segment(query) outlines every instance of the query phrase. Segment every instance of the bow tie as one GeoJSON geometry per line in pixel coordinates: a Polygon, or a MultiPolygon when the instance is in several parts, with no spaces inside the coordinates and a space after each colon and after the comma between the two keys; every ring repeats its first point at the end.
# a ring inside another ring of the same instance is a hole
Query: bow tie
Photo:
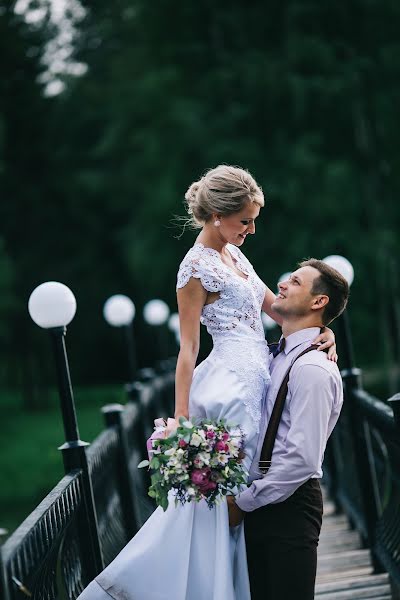
{"type": "Polygon", "coordinates": [[[274,358],[281,352],[283,351],[285,347],[286,339],[283,337],[282,337],[279,342],[280,343],[276,344],[275,348],[273,348],[272,353],[274,358]]]}

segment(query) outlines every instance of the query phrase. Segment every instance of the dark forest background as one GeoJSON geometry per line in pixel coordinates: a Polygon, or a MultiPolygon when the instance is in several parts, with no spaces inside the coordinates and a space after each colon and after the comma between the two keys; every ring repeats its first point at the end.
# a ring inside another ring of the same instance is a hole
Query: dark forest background
{"type": "MultiPolygon", "coordinates": [[[[68,343],[73,381],[80,385],[120,382],[125,379],[123,347],[118,330],[111,330],[102,317],[103,302],[114,293],[128,294],[136,304],[135,334],[140,366],[152,365],[158,352],[152,333],[141,318],[143,303],[158,296],[176,310],[175,281],[178,264],[194,240],[194,232],[186,232],[181,238],[173,216],[185,214],[182,203],[187,186],[207,169],[223,162],[247,167],[264,189],[267,203],[258,221],[257,235],[247,241],[244,250],[263,279],[274,289],[279,276],[305,257],[341,254],[351,260],[356,273],[349,307],[358,365],[383,377],[398,358],[396,315],[398,309],[400,149],[399,107],[400,103],[400,4],[395,0],[350,0],[338,3],[316,0],[199,1],[195,2],[126,0],[68,3],[65,19],[74,26],[74,34],[58,42],[65,51],[61,66],[45,60],[64,25],[51,20],[51,2],[0,2],[0,385],[17,390],[26,406],[40,405],[46,386],[53,382],[53,365],[47,336],[30,321],[26,305],[32,289],[46,280],[62,281],[72,289],[79,303],[76,316],[69,328],[68,343]]],[[[171,336],[170,353],[176,351],[171,336]]]]}

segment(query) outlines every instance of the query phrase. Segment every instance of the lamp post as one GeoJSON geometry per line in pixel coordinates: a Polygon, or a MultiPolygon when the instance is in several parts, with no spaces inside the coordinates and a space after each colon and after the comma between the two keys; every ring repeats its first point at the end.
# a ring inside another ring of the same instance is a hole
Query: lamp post
{"type": "Polygon", "coordinates": [[[146,303],[143,309],[143,316],[146,323],[153,327],[156,327],[158,331],[160,354],[159,358],[166,358],[168,353],[168,341],[166,338],[164,326],[169,317],[170,311],[168,305],[163,300],[157,299],[153,299],[146,303]]]}
{"type": "MultiPolygon", "coordinates": [[[[353,370],[358,372],[353,375],[359,375],[359,370],[354,368],[354,355],[349,318],[347,310],[346,308],[337,321],[340,337],[343,343],[343,359],[342,363],[346,370],[353,370]]],[[[323,259],[323,262],[335,269],[336,269],[346,280],[350,287],[354,279],[354,270],[352,264],[345,257],[338,255],[330,255],[323,259]]]]}
{"type": "Polygon", "coordinates": [[[80,439],[65,343],[66,327],[74,318],[76,310],[76,300],[71,290],[62,283],[52,281],[41,284],[33,291],[29,299],[28,306],[29,313],[33,321],[42,328],[48,330],[51,336],[56,366],[59,395],[66,442],[58,449],[62,451],[65,473],[78,469],[82,471],[82,491],[84,498],[85,522],[88,530],[87,551],[87,573],[94,576],[103,569],[103,559],[99,541],[97,518],[87,459],[85,449],[89,444],[80,439]]]}
{"type": "Polygon", "coordinates": [[[110,297],[105,303],[103,309],[103,315],[106,321],[110,326],[122,328],[126,342],[128,354],[128,393],[133,382],[135,381],[137,369],[137,365],[135,345],[132,326],[136,311],[133,301],[127,295],[118,294],[110,297]]]}

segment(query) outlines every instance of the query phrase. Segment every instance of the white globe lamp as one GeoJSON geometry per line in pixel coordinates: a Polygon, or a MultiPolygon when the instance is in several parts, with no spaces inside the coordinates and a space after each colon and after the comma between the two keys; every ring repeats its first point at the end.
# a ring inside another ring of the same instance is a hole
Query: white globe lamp
{"type": "Polygon", "coordinates": [[[354,279],[354,270],[352,265],[349,260],[342,256],[338,255],[329,255],[323,259],[323,262],[335,269],[344,277],[350,286],[354,279]]]}
{"type": "Polygon", "coordinates": [[[168,319],[170,312],[168,305],[162,300],[158,299],[153,299],[146,303],[144,307],[143,312],[144,320],[149,324],[155,326],[163,325],[168,319]]]}
{"type": "Polygon", "coordinates": [[[116,327],[121,327],[130,325],[134,318],[136,311],[134,303],[128,296],[121,294],[117,294],[110,297],[104,304],[103,313],[105,319],[109,325],[116,327]]]}
{"type": "Polygon", "coordinates": [[[53,281],[49,281],[42,284],[35,288],[31,294],[28,303],[28,307],[29,313],[33,321],[40,327],[46,329],[65,327],[72,321],[75,315],[77,306],[75,297],[71,290],[65,285],[61,283],[53,281]]]}

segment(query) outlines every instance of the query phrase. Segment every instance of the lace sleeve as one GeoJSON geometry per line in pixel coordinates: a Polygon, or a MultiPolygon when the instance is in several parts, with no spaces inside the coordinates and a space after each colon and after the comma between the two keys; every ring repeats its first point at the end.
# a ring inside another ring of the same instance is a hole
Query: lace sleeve
{"type": "Polygon", "coordinates": [[[199,252],[194,246],[185,257],[180,266],[177,277],[177,289],[182,288],[186,285],[192,277],[200,280],[204,289],[210,292],[218,292],[222,290],[224,282],[224,275],[222,270],[216,262],[215,257],[206,255],[206,248],[203,248],[203,252],[199,252]]]}

